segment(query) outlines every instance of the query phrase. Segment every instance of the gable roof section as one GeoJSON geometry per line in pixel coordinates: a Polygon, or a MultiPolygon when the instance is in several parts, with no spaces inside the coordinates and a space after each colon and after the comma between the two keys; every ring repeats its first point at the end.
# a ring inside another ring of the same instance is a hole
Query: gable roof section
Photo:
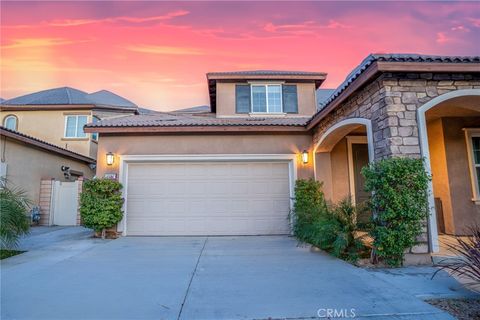
{"type": "Polygon", "coordinates": [[[0,134],[6,137],[20,142],[45,151],[52,152],[58,155],[80,161],[89,164],[95,164],[97,160],[55,145],[25,134],[12,130],[6,128],[0,125],[0,134]]]}
{"type": "Polygon", "coordinates": [[[444,56],[430,55],[408,54],[370,54],[360,65],[355,68],[337,88],[319,107],[317,112],[308,123],[308,128],[314,127],[322,117],[339,105],[343,101],[354,92],[362,87],[368,81],[377,75],[382,72],[473,72],[480,73],[480,56],[444,56]]]}
{"type": "Polygon", "coordinates": [[[321,85],[326,78],[327,74],[322,72],[296,71],[266,70],[255,70],[251,71],[242,71],[220,72],[210,72],[206,74],[208,83],[210,102],[210,108],[211,112],[216,112],[216,85],[217,81],[237,81],[260,80],[274,80],[294,82],[314,82],[316,90],[321,85]]]}
{"type": "Polygon", "coordinates": [[[136,110],[137,106],[132,102],[118,95],[106,90],[99,91],[89,94],[83,91],[69,87],[61,87],[41,91],[17,97],[1,102],[2,106],[49,106],[72,105],[92,105],[99,108],[136,110]]]}

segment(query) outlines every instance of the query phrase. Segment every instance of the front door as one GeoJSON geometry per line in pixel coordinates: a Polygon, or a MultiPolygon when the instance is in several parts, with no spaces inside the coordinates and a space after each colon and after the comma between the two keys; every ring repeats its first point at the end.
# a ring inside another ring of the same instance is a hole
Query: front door
{"type": "MultiPolygon", "coordinates": [[[[368,144],[360,143],[353,143],[351,147],[352,153],[353,176],[354,190],[354,198],[355,204],[362,206],[369,197],[369,193],[365,191],[365,179],[361,172],[362,168],[368,165],[369,161],[368,148],[368,144]]],[[[358,217],[358,222],[368,222],[370,215],[368,211],[363,213],[363,209],[361,213],[358,217]]]]}

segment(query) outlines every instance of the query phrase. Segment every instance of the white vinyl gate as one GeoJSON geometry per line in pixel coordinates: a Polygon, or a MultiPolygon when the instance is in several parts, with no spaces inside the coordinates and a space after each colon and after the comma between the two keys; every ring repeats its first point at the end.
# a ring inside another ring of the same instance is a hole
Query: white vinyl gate
{"type": "Polygon", "coordinates": [[[53,196],[53,217],[51,217],[53,225],[64,226],[72,226],[77,225],[78,200],[78,187],[79,189],[78,181],[72,182],[67,182],[55,181],[54,185],[53,196]]]}

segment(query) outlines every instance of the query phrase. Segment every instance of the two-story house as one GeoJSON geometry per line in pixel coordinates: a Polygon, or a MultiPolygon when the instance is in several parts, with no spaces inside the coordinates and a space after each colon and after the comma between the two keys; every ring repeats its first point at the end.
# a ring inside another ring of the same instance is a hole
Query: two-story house
{"type": "Polygon", "coordinates": [[[82,129],[85,124],[107,118],[138,113],[138,107],[130,101],[111,92],[104,90],[92,93],[87,93],[83,91],[68,87],[61,87],[32,93],[6,100],[0,103],[0,108],[3,127],[28,135],[66,149],[96,159],[97,149],[97,137],[96,133],[88,134],[82,129]]]}
{"type": "Polygon", "coordinates": [[[357,203],[365,200],[360,169],[370,161],[392,157],[424,157],[426,170],[433,175],[429,199],[431,207],[428,228],[420,244],[411,250],[416,253],[438,251],[438,230],[452,234],[461,234],[466,226],[480,222],[480,141],[480,57],[456,57],[413,55],[381,54],[368,56],[333,92],[317,90],[326,78],[326,73],[282,71],[220,72],[206,74],[211,105],[208,112],[182,112],[130,116],[104,120],[86,125],[86,132],[99,132],[99,139],[97,175],[119,179],[124,184],[125,214],[117,229],[125,235],[253,235],[284,234],[291,232],[289,216],[296,178],[313,178],[323,182],[326,197],[334,203],[347,196],[357,203]]]}
{"type": "Polygon", "coordinates": [[[106,91],[100,91],[90,94],[73,88],[63,87],[33,93],[0,102],[0,106],[2,126],[0,128],[2,141],[1,146],[0,176],[7,179],[8,183],[25,191],[32,204],[41,207],[41,224],[51,224],[70,225],[79,223],[77,208],[78,193],[81,189],[80,181],[84,178],[92,178],[95,174],[98,135],[94,133],[86,133],[83,128],[86,123],[108,118],[138,113],[136,105],[129,101],[113,93],[106,91]],[[55,206],[56,214],[52,213],[55,206]]]}

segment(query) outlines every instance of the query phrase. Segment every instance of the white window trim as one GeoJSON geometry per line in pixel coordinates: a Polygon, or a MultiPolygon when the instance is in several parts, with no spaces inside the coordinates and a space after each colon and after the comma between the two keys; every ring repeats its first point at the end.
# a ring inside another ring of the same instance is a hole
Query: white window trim
{"type": "Polygon", "coordinates": [[[283,112],[284,108],[283,103],[283,90],[282,83],[257,83],[251,82],[250,85],[251,101],[251,105],[250,114],[257,115],[257,114],[264,115],[284,115],[285,113],[283,112]],[[266,101],[266,112],[257,112],[253,111],[253,92],[252,88],[255,86],[264,86],[266,90],[265,92],[266,96],[265,95],[266,101]],[[280,99],[281,111],[279,112],[271,112],[269,111],[268,92],[268,87],[271,86],[280,86],[280,99]]]}
{"type": "Polygon", "coordinates": [[[3,121],[3,125],[4,127],[9,129],[12,130],[17,131],[18,125],[18,118],[14,115],[7,115],[4,119],[3,121]],[[11,129],[7,127],[7,121],[11,118],[13,118],[15,120],[15,124],[14,129],[11,129]]]}
{"type": "Polygon", "coordinates": [[[88,115],[82,115],[68,114],[70,115],[65,115],[64,126],[64,139],[84,139],[88,138],[88,134],[85,133],[85,134],[86,135],[81,137],[77,136],[78,122],[78,117],[82,116],[87,117],[87,124],[88,122],[88,115]],[[69,137],[67,135],[67,123],[68,117],[75,117],[75,136],[69,137]]]}
{"type": "Polygon", "coordinates": [[[475,164],[475,160],[473,152],[473,148],[472,137],[480,137],[480,128],[464,128],[465,135],[467,148],[468,159],[472,189],[472,200],[475,204],[480,205],[480,188],[478,184],[478,179],[476,169],[476,167],[480,166],[479,164],[475,164]]]}

